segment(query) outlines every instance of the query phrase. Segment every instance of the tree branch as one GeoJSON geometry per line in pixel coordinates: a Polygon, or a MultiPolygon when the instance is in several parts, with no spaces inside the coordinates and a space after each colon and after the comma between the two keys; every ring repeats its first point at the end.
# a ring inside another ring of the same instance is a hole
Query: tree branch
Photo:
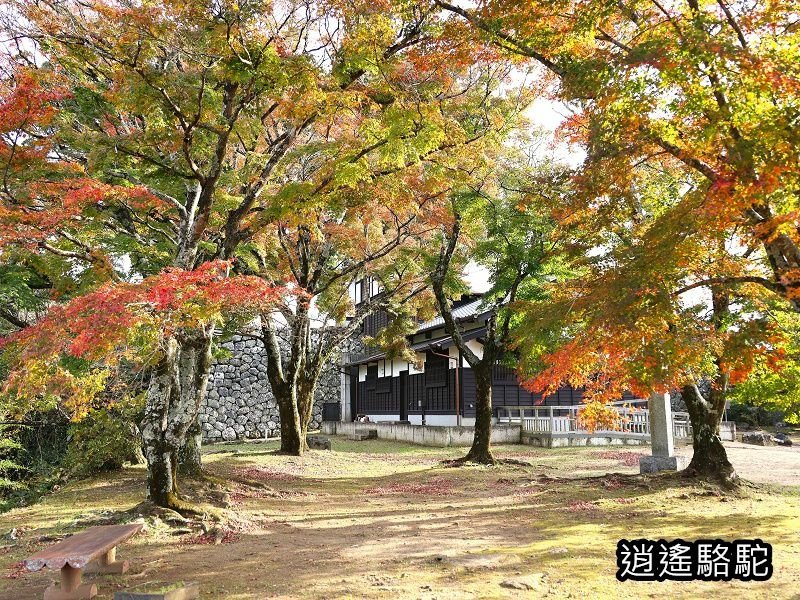
{"type": "Polygon", "coordinates": [[[772,280],[757,276],[740,276],[738,277],[714,277],[699,281],[676,290],[672,295],[677,296],[700,287],[709,287],[717,285],[736,285],[744,283],[756,283],[780,295],[785,295],[785,286],[772,280]]]}
{"type": "Polygon", "coordinates": [[[514,49],[517,53],[534,59],[551,71],[562,78],[565,74],[565,70],[555,63],[528,45],[523,41],[508,33],[502,31],[470,12],[460,7],[443,0],[435,0],[436,5],[447,11],[451,12],[460,16],[481,30],[499,39],[507,45],[510,44],[513,48],[504,47],[507,49],[514,49]]]}

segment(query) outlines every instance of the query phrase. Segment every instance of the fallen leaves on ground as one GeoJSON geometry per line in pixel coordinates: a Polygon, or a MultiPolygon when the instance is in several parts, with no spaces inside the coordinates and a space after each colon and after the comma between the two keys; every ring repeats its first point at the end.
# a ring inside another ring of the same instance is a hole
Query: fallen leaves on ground
{"type": "Polygon", "coordinates": [[[418,495],[439,496],[449,495],[452,490],[452,482],[444,479],[432,479],[432,480],[420,483],[395,483],[384,486],[378,486],[365,489],[364,493],[370,495],[412,494],[418,495]]]}

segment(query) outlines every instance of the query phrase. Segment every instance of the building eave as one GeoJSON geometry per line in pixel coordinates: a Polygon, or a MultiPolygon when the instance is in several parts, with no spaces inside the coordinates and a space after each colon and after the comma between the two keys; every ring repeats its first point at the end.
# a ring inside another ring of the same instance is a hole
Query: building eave
{"type": "MultiPolygon", "coordinates": [[[[415,352],[423,352],[433,349],[445,349],[455,345],[451,336],[446,335],[438,338],[423,341],[410,345],[410,349],[415,352]]],[[[343,366],[353,366],[366,364],[386,359],[386,352],[376,352],[352,361],[344,362],[343,366]]],[[[462,333],[462,340],[467,341],[477,339],[486,332],[485,326],[462,333]]]]}

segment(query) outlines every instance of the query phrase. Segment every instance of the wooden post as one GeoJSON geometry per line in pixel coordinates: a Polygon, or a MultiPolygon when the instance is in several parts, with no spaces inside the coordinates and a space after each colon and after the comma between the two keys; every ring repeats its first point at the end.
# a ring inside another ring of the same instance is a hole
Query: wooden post
{"type": "Polygon", "coordinates": [[[73,592],[82,584],[82,570],[71,567],[68,563],[60,570],[61,580],[61,589],[65,592],[73,592]]]}
{"type": "Polygon", "coordinates": [[[116,560],[116,547],[109,550],[96,561],[87,566],[86,572],[94,574],[122,574],[126,573],[129,567],[129,562],[126,560],[116,560]]]}
{"type": "Polygon", "coordinates": [[[54,583],[44,591],[44,600],[88,600],[97,595],[97,587],[93,584],[82,584],[82,574],[83,570],[75,568],[66,563],[60,570],[60,584],[54,583]]]}
{"type": "Polygon", "coordinates": [[[554,425],[553,408],[551,405],[549,408],[548,406],[549,426],[549,430],[552,434],[554,431],[554,425]]]}

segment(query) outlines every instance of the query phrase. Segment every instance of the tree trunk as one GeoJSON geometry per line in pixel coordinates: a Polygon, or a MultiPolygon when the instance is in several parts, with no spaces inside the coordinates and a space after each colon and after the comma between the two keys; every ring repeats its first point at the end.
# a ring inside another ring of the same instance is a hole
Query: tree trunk
{"type": "Polygon", "coordinates": [[[800,301],[798,297],[798,290],[800,283],[790,275],[800,267],[800,249],[792,238],[785,233],[777,233],[773,227],[765,230],[761,233],[765,251],[774,274],[775,281],[780,283],[783,287],[782,296],[790,302],[794,310],[800,312],[800,301]]]}
{"type": "Polygon", "coordinates": [[[148,496],[151,501],[158,506],[169,508],[175,508],[178,503],[178,493],[175,466],[175,454],[164,444],[153,443],[145,452],[148,465],[148,496]]]}
{"type": "Polygon", "coordinates": [[[181,508],[178,499],[177,472],[178,454],[186,441],[187,432],[196,421],[201,402],[205,397],[211,363],[212,329],[210,325],[208,330],[182,330],[166,339],[164,356],[152,373],[147,393],[147,399],[142,427],[142,436],[148,467],[148,491],[151,501],[160,506],[172,508],[181,508]]]}
{"type": "Polygon", "coordinates": [[[290,396],[287,398],[278,399],[281,431],[281,443],[280,452],[296,456],[301,456],[308,448],[301,422],[296,400],[290,396]]]}
{"type": "Polygon", "coordinates": [[[318,375],[307,367],[306,372],[302,374],[298,381],[298,409],[302,436],[304,443],[312,420],[316,388],[318,381],[318,375]]]}
{"type": "Polygon", "coordinates": [[[262,315],[262,341],[264,345],[267,361],[267,375],[279,409],[281,433],[281,452],[300,457],[307,448],[306,434],[313,407],[313,395],[319,373],[317,369],[307,366],[307,352],[311,339],[310,320],[308,314],[308,303],[299,303],[293,321],[287,330],[290,336],[288,354],[285,360],[278,338],[276,328],[271,315],[262,315]],[[307,397],[309,391],[312,397],[312,404],[308,406],[307,397]]]}
{"type": "Polygon", "coordinates": [[[492,408],[492,363],[473,367],[473,371],[476,383],[476,416],[472,446],[464,460],[482,464],[497,464],[490,450],[491,434],[492,408]]]}
{"type": "Polygon", "coordinates": [[[186,434],[186,439],[178,454],[179,468],[179,472],[184,475],[191,475],[196,476],[201,474],[202,470],[201,448],[202,440],[202,430],[198,421],[196,419],[189,428],[186,434]]]}
{"type": "Polygon", "coordinates": [[[706,400],[695,385],[686,385],[681,392],[689,413],[693,431],[693,457],[685,473],[692,476],[713,478],[725,482],[733,481],[737,476],[735,471],[728,459],[726,451],[719,435],[720,426],[722,419],[722,411],[720,406],[714,406],[718,403],[706,400]]]}
{"type": "Polygon", "coordinates": [[[301,456],[308,448],[306,437],[313,414],[314,399],[318,376],[316,371],[307,367],[305,362],[300,362],[302,368],[296,373],[288,372],[287,382],[275,377],[270,378],[279,409],[281,433],[281,452],[297,456],[301,456]]]}

